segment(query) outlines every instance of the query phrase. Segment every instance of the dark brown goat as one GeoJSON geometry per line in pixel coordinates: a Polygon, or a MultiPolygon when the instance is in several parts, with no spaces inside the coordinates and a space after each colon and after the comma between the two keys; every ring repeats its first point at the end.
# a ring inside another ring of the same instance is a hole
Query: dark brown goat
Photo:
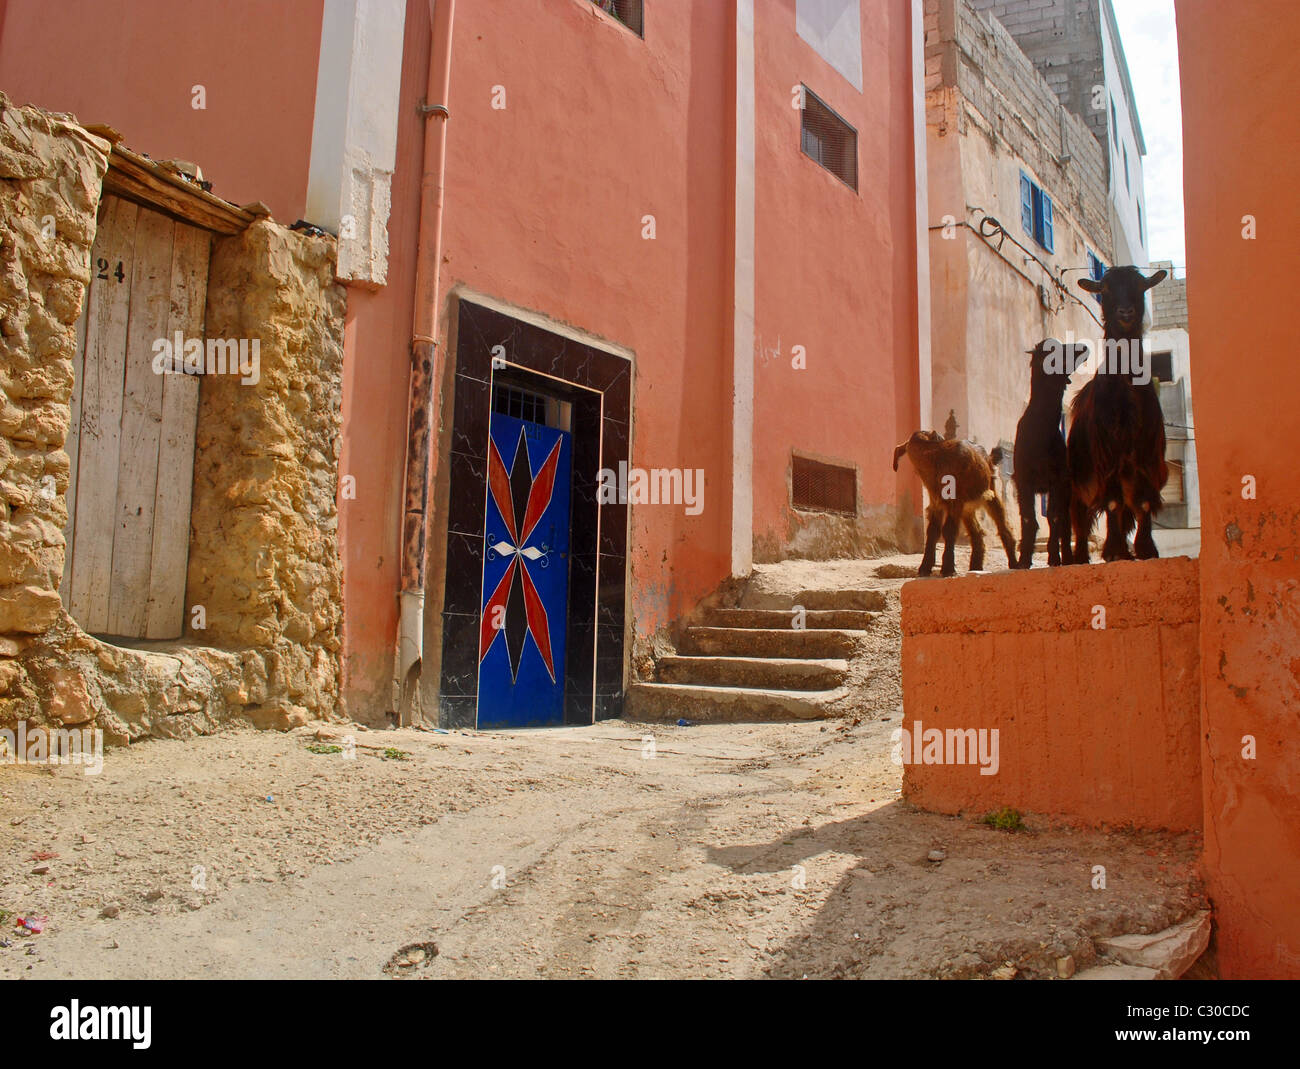
{"type": "Polygon", "coordinates": [[[978,523],[978,512],[983,508],[992,518],[1010,562],[1015,560],[1015,543],[1007,527],[1002,505],[994,489],[994,474],[989,458],[979,447],[967,441],[946,440],[935,431],[916,431],[894,450],[893,467],[897,472],[900,458],[907,454],[928,492],[926,542],[923,560],[918,571],[919,576],[930,575],[934,566],[937,542],[941,529],[945,542],[941,571],[942,576],[955,575],[955,549],[958,522],[963,522],[971,542],[970,571],[982,571],[985,551],[984,535],[978,523]]]}
{"type": "Polygon", "coordinates": [[[1061,431],[1062,401],[1072,372],[1088,355],[1087,345],[1067,344],[1050,337],[1030,351],[1030,399],[1017,427],[1014,450],[1014,483],[1020,510],[1021,534],[1019,557],[1011,566],[1026,569],[1031,567],[1038,526],[1034,498],[1038,494],[1048,495],[1048,565],[1069,564],[1072,558],[1069,537],[1070,477],[1065,440],[1061,431]]]}
{"type": "Polygon", "coordinates": [[[1159,556],[1152,534],[1152,524],[1161,507],[1161,491],[1167,478],[1163,416],[1142,345],[1145,292],[1167,276],[1163,269],[1148,277],[1133,266],[1111,267],[1100,280],[1081,279],[1078,286],[1101,296],[1105,340],[1097,372],[1074,399],[1068,445],[1072,490],[1070,511],[1075,542],[1073,562],[1088,563],[1088,538],[1098,513],[1107,511],[1107,534],[1103,549],[1104,560],[1147,559],[1159,556]],[[1127,535],[1137,522],[1133,553],[1128,550],[1127,535]]]}

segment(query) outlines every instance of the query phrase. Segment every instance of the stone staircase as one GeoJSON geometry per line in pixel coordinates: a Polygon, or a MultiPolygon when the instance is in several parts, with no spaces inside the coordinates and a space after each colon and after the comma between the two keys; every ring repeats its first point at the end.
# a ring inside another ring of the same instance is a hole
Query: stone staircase
{"type": "Polygon", "coordinates": [[[878,616],[888,608],[889,592],[873,588],[809,589],[790,594],[765,588],[760,577],[747,583],[736,607],[703,609],[698,623],[683,630],[676,652],[657,658],[652,681],[634,683],[627,692],[627,715],[634,720],[749,721],[822,718],[840,715],[837,706],[846,698],[852,663],[878,616]]]}

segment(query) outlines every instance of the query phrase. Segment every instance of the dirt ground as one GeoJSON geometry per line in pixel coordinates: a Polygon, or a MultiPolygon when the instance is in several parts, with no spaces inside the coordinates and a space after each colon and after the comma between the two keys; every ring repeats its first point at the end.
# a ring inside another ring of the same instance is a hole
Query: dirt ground
{"type": "Polygon", "coordinates": [[[1,928],[0,977],[952,977],[998,975],[1051,976],[1068,953],[1081,968],[1094,956],[1091,937],[1164,927],[1202,905],[1194,880],[1195,843],[1155,836],[1056,829],[1031,822],[1024,832],[1000,832],[975,821],[921,813],[900,800],[900,769],[889,761],[889,735],[900,714],[888,709],[859,721],[652,727],[614,720],[590,727],[514,733],[355,730],[355,756],[309,751],[342,739],[317,740],[315,727],[284,735],[243,730],[186,741],[152,741],[109,752],[98,777],[74,767],[0,766],[0,911],[50,919],[39,936],[1,928]],[[1107,887],[1093,890],[1094,865],[1106,866],[1107,887]]]}

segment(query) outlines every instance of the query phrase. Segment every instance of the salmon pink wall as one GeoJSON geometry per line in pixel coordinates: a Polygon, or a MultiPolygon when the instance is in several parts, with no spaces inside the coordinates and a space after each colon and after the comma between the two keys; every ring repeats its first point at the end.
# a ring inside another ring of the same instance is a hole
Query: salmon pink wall
{"type": "Polygon", "coordinates": [[[917,346],[910,5],[895,0],[861,0],[862,88],[861,93],[796,33],[794,0],[769,0],[756,4],[756,297],[754,459],[754,519],[756,560],[772,560],[788,550],[807,556],[846,556],[896,538],[898,494],[911,481],[895,476],[889,461],[893,446],[915,428],[917,417],[917,346]],[[792,449],[859,467],[859,521],[854,532],[791,510],[789,479],[792,449]],[[801,151],[800,111],[792,105],[792,88],[804,84],[857,131],[858,189],[854,190],[801,151]],[[792,367],[793,346],[804,346],[807,367],[792,367]]]}
{"type": "Polygon", "coordinates": [[[981,816],[1004,805],[1089,825],[1105,823],[1186,831],[1201,827],[1200,679],[1197,623],[1200,609],[1195,561],[1175,559],[1047,569],[907,583],[902,592],[904,728],[913,736],[920,721],[922,743],[931,729],[999,731],[997,773],[984,775],[976,764],[913,763],[905,754],[904,794],[911,802],[933,811],[981,816]]]}
{"type": "Polygon", "coordinates": [[[1201,552],[1203,717],[1205,788],[1206,874],[1216,911],[1220,965],[1224,977],[1300,977],[1300,745],[1300,478],[1291,440],[1300,410],[1300,369],[1294,349],[1296,235],[1300,226],[1294,176],[1300,172],[1300,143],[1295,134],[1294,58],[1300,53],[1300,7],[1260,0],[1223,4],[1178,0],[1176,5],[1182,89],[1189,312],[1203,531],[1201,552]],[[1243,239],[1243,216],[1255,219],[1256,237],[1243,239]]]}
{"type": "Polygon", "coordinates": [[[344,570],[343,673],[348,714],[359,720],[376,722],[395,707],[392,685],[395,670],[400,574],[401,501],[405,466],[414,286],[425,120],[415,109],[426,93],[431,34],[428,3],[412,0],[406,6],[401,84],[399,95],[396,166],[390,192],[388,285],[373,291],[353,286],[349,290],[342,414],[344,431],[340,454],[340,474],[354,476],[357,499],[340,501],[340,552],[344,570]]]}
{"type": "Polygon", "coordinates": [[[724,353],[730,310],[731,122],[727,102],[732,25],[728,3],[647,4],[644,41],[584,0],[476,0],[457,5],[453,48],[441,294],[458,284],[571,325],[635,352],[631,463],[641,467],[699,468],[704,472],[704,512],[691,517],[676,505],[644,505],[631,508],[629,603],[637,635],[649,635],[689,608],[729,572],[730,484],[729,378],[724,353]],[[654,240],[642,237],[646,215],[654,215],[654,240]],[[492,108],[496,86],[503,87],[505,108],[492,108]]]}
{"type": "Polygon", "coordinates": [[[282,223],[302,217],[306,198],[323,0],[222,0],[218,3],[180,0],[7,0],[0,12],[0,86],[14,101],[74,113],[81,122],[104,122],[123,132],[125,146],[158,159],[180,158],[197,163],[216,194],[237,204],[263,200],[282,223]],[[191,90],[197,84],[205,88],[206,109],[193,109],[191,90]]]}

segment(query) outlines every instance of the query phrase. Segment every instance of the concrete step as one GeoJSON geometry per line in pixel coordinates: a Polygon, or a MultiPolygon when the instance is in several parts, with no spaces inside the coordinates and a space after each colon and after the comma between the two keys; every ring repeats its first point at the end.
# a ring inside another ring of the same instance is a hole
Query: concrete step
{"type": "Polygon", "coordinates": [[[686,655],[785,658],[838,658],[850,656],[862,632],[842,629],[823,629],[809,630],[715,627],[690,627],[684,634],[679,652],[686,655]]]}
{"type": "Polygon", "coordinates": [[[688,719],[695,722],[762,721],[828,718],[834,715],[828,708],[831,701],[844,695],[842,690],[814,691],[784,691],[761,688],[706,686],[663,683],[635,683],[628,688],[625,709],[629,719],[644,721],[688,719]]]}
{"type": "Polygon", "coordinates": [[[815,659],[685,656],[663,656],[657,662],[658,681],[665,683],[803,691],[831,689],[842,684],[848,670],[848,662],[842,659],[815,659]]]}
{"type": "Polygon", "coordinates": [[[812,610],[862,610],[876,612],[885,611],[887,603],[887,592],[879,589],[827,589],[802,591],[795,600],[795,604],[801,604],[806,608],[812,610]]]}
{"type": "MultiPolygon", "coordinates": [[[[791,609],[773,609],[743,608],[731,609],[713,608],[705,611],[704,620],[707,626],[757,629],[792,629],[796,617],[791,609]]],[[[807,629],[867,629],[876,614],[869,611],[854,609],[811,609],[804,605],[803,625],[807,629]]]]}
{"type": "Polygon", "coordinates": [[[742,597],[742,607],[749,609],[770,609],[787,610],[796,604],[801,605],[807,610],[851,610],[877,612],[884,611],[887,606],[887,591],[876,589],[828,589],[804,590],[794,595],[773,593],[756,589],[751,584],[742,597]]]}

